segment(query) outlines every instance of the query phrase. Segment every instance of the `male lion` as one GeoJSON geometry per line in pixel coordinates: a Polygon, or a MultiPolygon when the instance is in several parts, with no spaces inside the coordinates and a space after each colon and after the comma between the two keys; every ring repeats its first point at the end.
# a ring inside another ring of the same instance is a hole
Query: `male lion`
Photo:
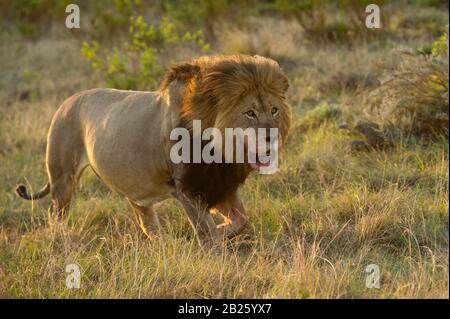
{"type": "Polygon", "coordinates": [[[239,233],[248,220],[237,187],[243,183],[250,172],[258,165],[248,163],[174,164],[169,155],[171,146],[176,142],[169,139],[172,129],[182,127],[192,130],[192,120],[202,120],[202,127],[231,128],[278,128],[280,140],[286,140],[291,118],[290,108],[284,98],[289,82],[275,61],[259,56],[234,55],[224,56],[204,57],[174,66],[167,72],[159,90],[154,92],[129,91],[110,89],[93,89],[76,93],[63,103],[53,117],[47,139],[46,163],[49,181],[43,189],[33,194],[28,193],[26,186],[20,184],[16,190],[19,196],[28,200],[40,199],[51,192],[52,200],[49,212],[60,217],[68,208],[75,187],[84,169],[88,166],[112,189],[124,195],[132,205],[139,225],[148,236],[157,233],[159,228],[157,216],[151,207],[154,203],[173,196],[181,202],[201,245],[209,247],[220,238],[230,237],[239,233]],[[210,215],[214,210],[223,215],[225,222],[217,226],[210,215]]]}

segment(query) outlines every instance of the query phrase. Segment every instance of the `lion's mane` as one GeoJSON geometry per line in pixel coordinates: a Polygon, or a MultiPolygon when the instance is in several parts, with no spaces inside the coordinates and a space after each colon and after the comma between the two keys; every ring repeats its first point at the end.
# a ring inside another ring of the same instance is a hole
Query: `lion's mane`
{"type": "MultiPolygon", "coordinates": [[[[290,124],[290,109],[285,100],[285,93],[289,85],[286,77],[276,61],[259,56],[234,55],[232,56],[224,56],[202,57],[189,62],[182,63],[175,65],[167,72],[159,90],[166,90],[172,82],[178,80],[185,84],[181,99],[179,127],[185,127],[192,132],[192,120],[202,120],[202,129],[224,125],[224,119],[219,116],[233,112],[242,112],[234,107],[246,94],[253,93],[258,96],[267,93],[275,94],[282,102],[280,134],[285,142],[290,124]]],[[[201,197],[210,208],[225,200],[231,194],[244,182],[250,172],[246,164],[191,163],[185,165],[181,179],[182,190],[192,195],[201,197]]]]}

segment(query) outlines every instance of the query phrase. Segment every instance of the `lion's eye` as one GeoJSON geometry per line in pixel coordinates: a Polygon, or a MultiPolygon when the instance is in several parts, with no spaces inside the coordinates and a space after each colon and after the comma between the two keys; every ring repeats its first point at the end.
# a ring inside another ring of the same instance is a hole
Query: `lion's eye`
{"type": "Polygon", "coordinates": [[[248,118],[255,119],[256,117],[256,113],[252,110],[250,110],[244,113],[248,118]]]}
{"type": "Polygon", "coordinates": [[[271,111],[271,114],[274,116],[278,114],[279,113],[279,109],[277,107],[273,107],[271,111]]]}

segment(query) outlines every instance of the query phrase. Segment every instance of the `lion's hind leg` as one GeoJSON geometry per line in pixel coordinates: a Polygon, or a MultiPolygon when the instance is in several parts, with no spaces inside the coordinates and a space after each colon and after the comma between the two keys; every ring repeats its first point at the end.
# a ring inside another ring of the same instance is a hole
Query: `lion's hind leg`
{"type": "Polygon", "coordinates": [[[61,220],[69,209],[70,204],[72,197],[83,171],[89,164],[89,163],[82,149],[78,149],[76,152],[72,151],[61,152],[60,148],[52,146],[48,150],[47,159],[47,163],[52,201],[48,212],[50,222],[54,218],[61,220]]]}
{"type": "Polygon", "coordinates": [[[151,239],[156,237],[160,237],[161,233],[159,221],[157,214],[152,208],[151,206],[147,206],[149,207],[139,205],[130,200],[129,201],[134,211],[136,224],[138,225],[146,236],[151,239]]]}
{"type": "Polygon", "coordinates": [[[76,187],[83,171],[88,164],[83,165],[77,165],[77,169],[73,170],[66,170],[61,173],[55,175],[53,170],[49,168],[50,182],[50,187],[51,191],[52,201],[51,205],[49,209],[49,218],[56,217],[59,221],[64,216],[69,209],[71,200],[76,187]]]}
{"type": "Polygon", "coordinates": [[[49,223],[51,223],[55,217],[59,222],[68,210],[73,192],[73,188],[71,178],[67,176],[60,176],[59,178],[51,182],[51,192],[52,200],[48,212],[49,223]]]}

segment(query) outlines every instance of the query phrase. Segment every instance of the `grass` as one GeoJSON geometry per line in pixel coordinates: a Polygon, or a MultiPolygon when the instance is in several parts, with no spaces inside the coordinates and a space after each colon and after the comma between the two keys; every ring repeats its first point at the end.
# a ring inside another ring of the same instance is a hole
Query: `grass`
{"type": "MultiPolygon", "coordinates": [[[[227,53],[250,50],[279,56],[291,81],[290,98],[295,117],[279,173],[268,176],[253,175],[242,188],[242,196],[250,216],[250,224],[241,236],[231,241],[220,255],[206,255],[200,250],[180,205],[173,199],[156,205],[165,232],[161,241],[150,241],[144,238],[133,223],[133,216],[126,200],[108,189],[89,170],[83,176],[69,215],[64,223],[48,226],[46,215],[49,199],[33,202],[22,201],[12,192],[16,183],[24,181],[34,188],[41,187],[46,180],[44,160],[45,138],[52,114],[66,97],[80,89],[105,85],[92,76],[88,63],[80,54],[81,44],[69,36],[51,35],[30,41],[14,33],[1,34],[0,59],[4,68],[1,78],[0,138],[0,297],[39,298],[103,297],[110,298],[367,298],[448,298],[449,211],[448,200],[449,141],[445,137],[429,140],[418,137],[401,138],[389,149],[353,152],[349,144],[358,133],[340,128],[343,122],[352,124],[359,118],[370,100],[371,86],[359,79],[377,79],[382,74],[377,63],[394,64],[397,58],[390,51],[397,46],[416,48],[435,40],[434,35],[420,30],[399,40],[363,42],[351,45],[304,46],[301,39],[285,49],[269,44],[262,31],[257,38],[247,36],[244,31],[225,26],[217,37],[227,39],[239,32],[235,42],[219,41],[220,50],[227,53]],[[65,266],[73,262],[81,267],[81,289],[67,289],[65,266]],[[366,289],[366,265],[379,265],[381,278],[379,289],[366,289]],[[342,74],[357,74],[355,81],[363,84],[348,88],[345,75],[342,84],[330,85],[339,80],[342,74]]],[[[297,29],[291,23],[279,23],[284,38],[293,38],[297,29]]],[[[432,15],[439,15],[438,9],[428,8],[432,15]]]]}

